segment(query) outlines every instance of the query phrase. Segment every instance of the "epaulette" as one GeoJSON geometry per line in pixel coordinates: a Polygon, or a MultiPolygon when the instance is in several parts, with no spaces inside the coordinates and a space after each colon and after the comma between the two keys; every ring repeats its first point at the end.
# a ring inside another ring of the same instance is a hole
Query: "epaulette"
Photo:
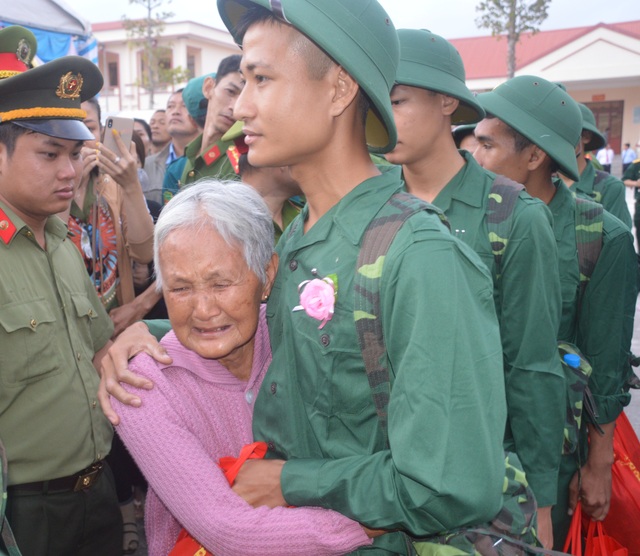
{"type": "Polygon", "coordinates": [[[236,145],[234,144],[227,149],[227,155],[235,173],[238,174],[240,173],[239,164],[240,152],[236,145]]]}
{"type": "Polygon", "coordinates": [[[0,238],[7,246],[18,230],[6,213],[0,208],[0,238]]]}

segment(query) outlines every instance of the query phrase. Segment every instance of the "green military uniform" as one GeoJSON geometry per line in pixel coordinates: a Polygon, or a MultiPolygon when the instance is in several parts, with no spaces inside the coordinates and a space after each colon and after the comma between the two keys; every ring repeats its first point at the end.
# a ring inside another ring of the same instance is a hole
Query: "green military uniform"
{"type": "Polygon", "coordinates": [[[110,448],[112,428],[96,401],[99,377],[92,363],[94,353],[104,346],[113,332],[113,326],[90,282],[76,248],[67,238],[67,227],[56,217],[49,217],[46,229],[47,251],[41,249],[26,224],[0,201],[0,308],[0,378],[4,386],[0,391],[0,432],[9,457],[9,484],[13,485],[70,475],[105,457],[110,448]]]}
{"type": "Polygon", "coordinates": [[[612,175],[608,174],[594,188],[594,183],[596,179],[596,169],[590,160],[586,159],[587,164],[580,176],[580,180],[572,185],[570,189],[575,192],[578,196],[592,200],[602,205],[611,214],[619,219],[631,230],[632,225],[632,221],[625,198],[625,186],[619,179],[612,175]]]}
{"type": "Polygon", "coordinates": [[[511,231],[501,265],[501,279],[496,279],[496,263],[489,237],[487,222],[487,207],[494,175],[480,167],[469,153],[461,151],[466,161],[465,165],[432,202],[443,210],[451,225],[452,232],[475,250],[494,275],[494,296],[503,345],[508,417],[505,439],[505,449],[516,452],[523,465],[539,506],[554,505],[556,498],[556,486],[563,436],[564,414],[564,377],[557,351],[556,336],[561,310],[560,287],[557,270],[557,252],[553,235],[551,214],[543,203],[521,192],[513,213],[511,231]]]}
{"type": "MultiPolygon", "coordinates": [[[[290,504],[329,507],[373,527],[399,528],[417,535],[432,534],[452,526],[492,519],[500,507],[500,487],[505,470],[501,444],[506,414],[501,350],[490,276],[473,251],[447,233],[437,216],[418,213],[401,229],[387,254],[381,284],[382,316],[387,346],[392,385],[388,430],[393,459],[381,433],[356,334],[354,319],[354,273],[363,233],[382,205],[401,187],[398,167],[363,183],[348,194],[304,234],[305,208],[279,244],[280,268],[267,308],[273,358],[254,408],[254,437],[269,442],[270,455],[287,459],[281,480],[284,496],[290,504]],[[298,286],[307,279],[334,275],[338,288],[334,317],[319,330],[320,322],[293,308],[300,304],[298,286]]],[[[380,536],[366,553],[407,553],[405,541],[399,532],[380,536]]]]}
{"type": "MultiPolygon", "coordinates": [[[[604,211],[602,249],[578,311],[579,271],[576,244],[575,201],[564,183],[556,179],[557,192],[549,204],[555,220],[555,232],[558,249],[560,277],[562,288],[563,310],[558,339],[575,343],[592,365],[593,371],[589,380],[589,386],[594,397],[598,413],[598,423],[612,423],[631,399],[625,384],[631,373],[629,362],[629,348],[632,336],[636,297],[636,289],[627,285],[635,282],[637,266],[632,237],[629,231],[619,220],[604,211]]],[[[568,484],[578,468],[576,455],[563,456],[558,489],[558,502],[553,510],[554,536],[559,542],[566,537],[570,520],[566,513],[568,505],[568,484]]],[[[582,462],[586,461],[586,438],[582,440],[582,462]]]]}
{"type": "Polygon", "coordinates": [[[168,167],[163,184],[163,203],[165,204],[184,186],[206,177],[212,177],[224,180],[229,179],[238,181],[237,161],[240,155],[233,141],[218,140],[204,152],[200,153],[202,146],[202,134],[189,143],[185,150],[185,159],[180,166],[176,166],[176,170],[181,172],[181,177],[177,181],[174,175],[177,171],[171,172],[171,167],[179,161],[175,161],[168,167]]]}
{"type": "MultiPolygon", "coordinates": [[[[637,181],[640,180],[640,158],[638,158],[630,165],[624,173],[621,179],[623,182],[627,180],[637,181]]],[[[635,200],[634,223],[636,230],[636,237],[640,245],[640,188],[635,187],[635,200]]]]}

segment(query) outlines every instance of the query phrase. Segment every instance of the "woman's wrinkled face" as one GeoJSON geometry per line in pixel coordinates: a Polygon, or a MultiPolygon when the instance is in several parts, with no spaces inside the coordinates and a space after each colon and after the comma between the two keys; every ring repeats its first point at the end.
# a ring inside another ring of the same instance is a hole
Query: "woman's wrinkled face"
{"type": "Polygon", "coordinates": [[[253,345],[259,317],[259,308],[263,296],[267,294],[276,269],[268,272],[267,284],[263,285],[253,271],[246,265],[241,246],[227,244],[220,234],[211,227],[178,229],[169,234],[160,248],[159,260],[163,281],[163,292],[172,327],[179,341],[187,348],[208,359],[216,359],[238,378],[249,379],[253,358],[253,345]]]}

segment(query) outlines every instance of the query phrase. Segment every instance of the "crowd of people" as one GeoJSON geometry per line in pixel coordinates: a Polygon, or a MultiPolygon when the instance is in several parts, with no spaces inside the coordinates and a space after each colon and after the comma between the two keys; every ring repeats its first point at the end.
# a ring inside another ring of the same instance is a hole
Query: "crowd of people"
{"type": "Polygon", "coordinates": [[[147,121],[135,119],[131,144],[104,126],[98,94],[104,82],[97,67],[81,57],[65,57],[32,68],[38,42],[30,31],[16,25],[0,30],[0,435],[6,499],[0,551],[15,556],[133,554],[139,546],[134,494],[145,493],[145,531],[150,555],[438,554],[531,555],[562,549],[578,501],[585,515],[600,522],[610,509],[614,427],[637,381],[629,363],[639,272],[624,187],[640,188],[640,159],[628,159],[621,181],[601,169],[591,153],[609,149],[590,108],[573,100],[562,85],[536,76],[518,76],[479,96],[467,89],[463,61],[451,43],[431,31],[396,28],[376,0],[307,1],[217,0],[220,16],[243,52],[223,59],[213,73],[193,78],[147,121]],[[105,146],[104,133],[113,133],[115,148],[105,146]]]}

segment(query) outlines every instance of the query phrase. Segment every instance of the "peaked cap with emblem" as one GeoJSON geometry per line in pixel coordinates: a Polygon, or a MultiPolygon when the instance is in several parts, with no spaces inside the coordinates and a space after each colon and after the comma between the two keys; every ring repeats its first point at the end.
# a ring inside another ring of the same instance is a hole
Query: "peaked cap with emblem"
{"type": "Polygon", "coordinates": [[[237,26],[245,13],[254,6],[260,6],[270,11],[279,19],[295,28],[311,40],[354,78],[371,102],[366,121],[366,138],[370,149],[375,152],[388,152],[395,147],[397,135],[389,95],[394,82],[399,58],[399,44],[397,34],[391,19],[376,0],[217,0],[220,16],[237,43],[241,45],[243,37],[239,35],[237,26]]]}
{"type": "Polygon", "coordinates": [[[49,62],[10,77],[0,80],[0,124],[11,122],[15,124],[49,136],[78,141],[95,139],[83,122],[87,112],[81,109],[81,103],[95,96],[103,86],[102,74],[95,64],[85,58],[77,56],[67,56],[49,62]]]}
{"type": "Polygon", "coordinates": [[[20,26],[10,26],[0,30],[0,79],[11,77],[24,72],[31,67],[32,62],[37,50],[37,41],[33,33],[29,30],[20,26]]]}

